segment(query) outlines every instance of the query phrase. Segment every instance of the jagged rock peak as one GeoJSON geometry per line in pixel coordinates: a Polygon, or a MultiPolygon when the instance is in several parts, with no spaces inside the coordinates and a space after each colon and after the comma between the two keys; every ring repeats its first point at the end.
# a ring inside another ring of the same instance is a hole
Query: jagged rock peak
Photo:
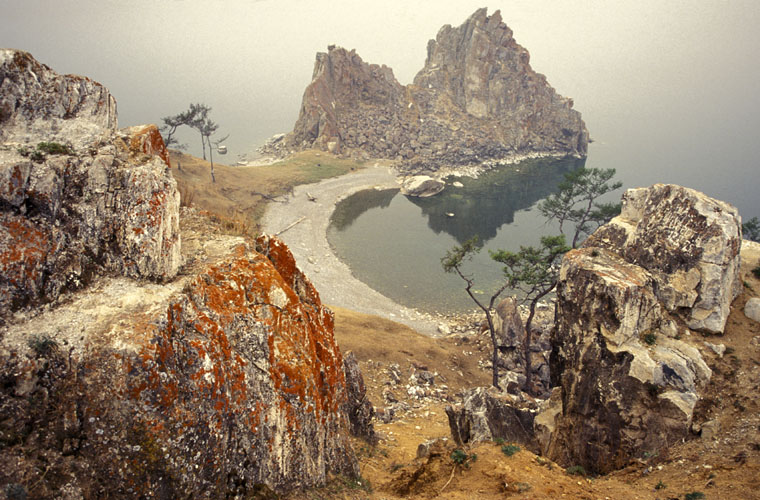
{"type": "Polygon", "coordinates": [[[38,62],[30,53],[13,49],[0,49],[0,142],[34,143],[45,141],[71,143],[75,147],[92,142],[103,135],[115,131],[118,127],[116,101],[104,86],[86,77],[74,75],[60,75],[47,66],[38,62]]]}
{"type": "Polygon", "coordinates": [[[443,166],[481,164],[484,160],[513,158],[528,154],[586,157],[588,133],[579,113],[572,109],[573,101],[557,94],[544,77],[530,69],[528,52],[514,41],[511,30],[503,23],[498,12],[489,17],[484,9],[480,9],[459,28],[444,26],[429,44],[425,67],[417,74],[413,84],[405,87],[397,82],[390,68],[366,63],[354,52],[330,45],[327,53],[318,53],[312,81],[305,91],[300,115],[291,134],[271,148],[271,153],[315,147],[335,153],[347,153],[400,160],[402,169],[415,172],[434,171],[443,166]]]}

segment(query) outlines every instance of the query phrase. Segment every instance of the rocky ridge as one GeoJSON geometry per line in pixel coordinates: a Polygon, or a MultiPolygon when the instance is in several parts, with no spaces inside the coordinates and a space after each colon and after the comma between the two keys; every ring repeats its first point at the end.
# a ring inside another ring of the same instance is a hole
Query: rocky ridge
{"type": "Polygon", "coordinates": [[[389,67],[364,63],[356,52],[330,45],[327,53],[318,53],[311,84],[305,90],[300,113],[292,133],[269,144],[264,150],[283,153],[308,148],[399,160],[399,168],[407,173],[434,173],[444,166],[452,167],[479,164],[492,159],[502,160],[526,155],[586,157],[588,133],[579,113],[572,109],[573,101],[556,94],[544,77],[530,68],[528,51],[517,44],[498,11],[488,17],[486,9],[479,9],[460,27],[444,26],[428,45],[426,64],[408,87],[399,84],[389,67]]]}

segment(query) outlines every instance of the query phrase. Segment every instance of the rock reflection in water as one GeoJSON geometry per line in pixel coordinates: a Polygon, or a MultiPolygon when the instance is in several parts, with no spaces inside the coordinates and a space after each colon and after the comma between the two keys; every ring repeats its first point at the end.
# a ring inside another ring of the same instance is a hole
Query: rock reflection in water
{"type": "Polygon", "coordinates": [[[401,195],[398,189],[361,191],[343,200],[336,206],[328,232],[328,239],[339,257],[349,265],[355,277],[399,303],[424,310],[448,312],[470,310],[474,305],[463,290],[461,278],[443,272],[439,259],[452,247],[478,234],[485,248],[468,263],[467,270],[475,277],[475,294],[486,294],[500,283],[502,277],[498,267],[489,257],[488,250],[500,248],[516,250],[522,245],[538,244],[541,235],[557,233],[556,227],[547,226],[537,210],[529,210],[538,201],[554,191],[566,172],[584,165],[582,160],[533,160],[494,169],[484,173],[478,179],[466,178],[449,179],[447,189],[433,197],[420,199],[401,195]],[[458,180],[462,187],[452,186],[458,180]]]}
{"type": "Polygon", "coordinates": [[[428,226],[437,233],[445,232],[453,236],[460,244],[477,235],[484,242],[493,239],[502,225],[513,223],[515,211],[526,209],[555,191],[558,184],[562,181],[564,173],[583,166],[585,159],[576,159],[550,160],[546,159],[530,161],[507,167],[491,170],[474,179],[460,180],[464,187],[448,186],[441,194],[427,198],[408,197],[410,201],[421,208],[423,214],[428,217],[428,226]]]}

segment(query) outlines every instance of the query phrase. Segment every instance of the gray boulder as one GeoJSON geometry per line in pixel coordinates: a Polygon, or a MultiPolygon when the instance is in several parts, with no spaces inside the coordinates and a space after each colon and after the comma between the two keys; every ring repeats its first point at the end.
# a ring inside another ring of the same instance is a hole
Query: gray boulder
{"type": "Polygon", "coordinates": [[[753,297],[748,300],[745,305],[744,310],[744,314],[749,318],[757,322],[760,322],[760,298],[753,297]]]}
{"type": "Polygon", "coordinates": [[[741,290],[739,271],[741,240],[741,224],[737,209],[728,204],[708,197],[700,192],[679,186],[657,184],[647,188],[629,189],[623,196],[623,208],[620,215],[598,230],[585,242],[584,246],[605,248],[618,254],[626,261],[646,269],[656,282],[655,293],[667,310],[680,315],[691,329],[722,334],[728,316],[731,303],[741,290]]]}
{"type": "Polygon", "coordinates": [[[548,450],[549,456],[560,463],[577,464],[596,472],[607,472],[624,466],[631,457],[658,450],[687,435],[700,390],[710,380],[711,372],[697,349],[676,339],[678,330],[669,312],[656,295],[656,278],[643,268],[627,262],[612,252],[597,247],[570,251],[563,260],[557,294],[558,306],[552,369],[562,391],[562,415],[558,417],[548,450]]]}
{"type": "Polygon", "coordinates": [[[537,405],[519,400],[516,396],[502,393],[492,387],[479,387],[467,391],[464,395],[461,403],[458,407],[446,406],[445,410],[447,415],[450,429],[454,441],[461,446],[486,441],[492,441],[499,438],[506,441],[519,443],[532,451],[537,452],[539,448],[533,430],[533,421],[537,412],[537,405]]]}

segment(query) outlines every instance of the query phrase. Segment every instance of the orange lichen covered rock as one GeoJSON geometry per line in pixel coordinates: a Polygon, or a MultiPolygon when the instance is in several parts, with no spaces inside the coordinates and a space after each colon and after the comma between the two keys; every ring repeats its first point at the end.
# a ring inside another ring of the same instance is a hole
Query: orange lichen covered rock
{"type": "Polygon", "coordinates": [[[141,125],[122,129],[122,133],[128,134],[129,146],[130,150],[134,153],[146,154],[150,156],[159,156],[170,168],[170,156],[163,139],[156,125],[151,124],[149,125],[141,125]]]}
{"type": "MultiPolygon", "coordinates": [[[[298,269],[287,247],[278,240],[263,237],[255,241],[256,251],[241,244],[234,254],[186,281],[182,291],[168,297],[162,307],[139,307],[154,312],[123,314],[115,330],[88,333],[87,346],[74,341],[69,353],[55,347],[43,354],[12,344],[20,332],[10,331],[0,345],[0,355],[13,376],[0,393],[0,435],[11,431],[3,426],[27,422],[41,434],[61,429],[61,441],[52,440],[46,452],[50,457],[72,456],[77,473],[61,474],[66,464],[53,458],[54,470],[39,488],[52,492],[65,481],[76,485],[86,498],[117,496],[180,498],[248,498],[259,484],[280,492],[324,483],[329,473],[356,475],[356,460],[348,441],[347,397],[343,358],[333,336],[333,314],[321,304],[318,293],[298,269]],[[50,406],[32,407],[29,396],[45,389],[50,406]],[[57,371],[43,379],[38,375],[45,362],[57,371]],[[45,424],[35,420],[44,412],[45,424]]],[[[23,466],[4,468],[0,481],[22,483],[23,466]]],[[[21,455],[29,436],[20,436],[5,454],[9,461],[21,455]]],[[[56,332],[58,342],[81,335],[77,325],[70,326],[75,332],[56,332]]],[[[40,324],[57,324],[53,317],[40,324]]]]}

